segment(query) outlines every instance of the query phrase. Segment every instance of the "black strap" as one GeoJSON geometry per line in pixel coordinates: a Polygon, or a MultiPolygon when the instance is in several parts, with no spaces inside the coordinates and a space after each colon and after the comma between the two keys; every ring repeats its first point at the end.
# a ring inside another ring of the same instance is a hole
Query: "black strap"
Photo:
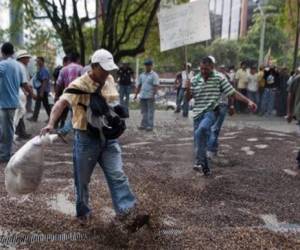
{"type": "Polygon", "coordinates": [[[79,95],[84,94],[93,94],[89,92],[88,92],[73,88],[66,88],[64,92],[66,93],[79,95]]]}

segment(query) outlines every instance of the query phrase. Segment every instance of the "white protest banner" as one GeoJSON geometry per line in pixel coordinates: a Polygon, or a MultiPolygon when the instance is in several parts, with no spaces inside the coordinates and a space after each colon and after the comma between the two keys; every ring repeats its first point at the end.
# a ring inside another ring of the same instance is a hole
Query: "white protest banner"
{"type": "Polygon", "coordinates": [[[159,24],[160,38],[161,51],[164,51],[183,46],[211,39],[211,34],[209,12],[209,0],[199,0],[184,4],[179,5],[169,8],[161,9],[158,15],[159,24]]]}

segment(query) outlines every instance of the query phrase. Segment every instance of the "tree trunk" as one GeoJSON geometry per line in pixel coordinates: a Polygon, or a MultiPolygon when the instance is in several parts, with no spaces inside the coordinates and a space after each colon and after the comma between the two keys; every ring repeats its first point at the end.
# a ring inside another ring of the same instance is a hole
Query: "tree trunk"
{"type": "Polygon", "coordinates": [[[298,52],[299,46],[299,27],[300,11],[300,1],[298,0],[297,3],[297,20],[295,28],[296,26],[296,36],[294,49],[293,64],[293,69],[296,69],[297,65],[298,52]]]}

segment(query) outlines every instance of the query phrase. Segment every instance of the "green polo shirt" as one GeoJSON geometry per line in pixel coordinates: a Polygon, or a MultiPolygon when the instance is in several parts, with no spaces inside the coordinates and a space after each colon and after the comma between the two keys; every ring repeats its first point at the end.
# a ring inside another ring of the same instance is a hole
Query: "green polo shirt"
{"type": "Polygon", "coordinates": [[[191,92],[194,99],[195,100],[193,110],[194,115],[194,119],[198,118],[201,115],[206,112],[213,111],[219,104],[222,94],[229,96],[234,94],[235,90],[223,74],[219,73],[220,72],[213,71],[206,82],[199,72],[192,80],[191,92]]]}
{"type": "Polygon", "coordinates": [[[288,91],[292,94],[294,95],[294,106],[293,111],[294,111],[293,115],[295,116],[298,121],[300,121],[300,76],[297,76],[292,82],[290,86],[289,87],[288,91]]]}

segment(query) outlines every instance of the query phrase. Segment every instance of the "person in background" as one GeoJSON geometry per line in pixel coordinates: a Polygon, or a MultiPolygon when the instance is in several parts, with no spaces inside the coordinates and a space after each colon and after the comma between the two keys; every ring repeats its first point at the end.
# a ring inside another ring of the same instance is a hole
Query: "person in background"
{"type": "MultiPolygon", "coordinates": [[[[298,126],[300,127],[300,75],[298,74],[299,75],[295,76],[288,88],[288,92],[287,109],[287,119],[288,123],[291,123],[293,119],[296,119],[297,121],[298,126]]],[[[296,159],[297,161],[297,165],[300,170],[300,151],[299,149],[298,154],[296,159]]]]}
{"type": "Polygon", "coordinates": [[[248,77],[247,90],[247,94],[248,98],[254,102],[255,103],[259,103],[258,82],[258,75],[256,72],[256,66],[252,66],[249,73],[248,77]]]}
{"type": "Polygon", "coordinates": [[[32,117],[28,118],[29,121],[33,122],[37,122],[41,106],[42,102],[45,109],[48,116],[49,118],[51,110],[51,109],[48,98],[51,86],[50,83],[50,75],[49,71],[45,66],[45,61],[44,57],[37,57],[36,61],[38,70],[34,77],[33,78],[33,84],[37,94],[37,99],[35,105],[34,111],[32,117]]]}
{"type": "Polygon", "coordinates": [[[176,76],[174,84],[174,88],[176,91],[176,108],[174,112],[175,113],[179,113],[181,110],[182,96],[180,96],[180,92],[182,85],[182,77],[181,72],[180,72],[176,74],[176,76]]]}
{"type": "Polygon", "coordinates": [[[139,128],[141,130],[152,131],[154,127],[154,123],[155,101],[155,96],[158,90],[159,86],[159,78],[157,73],[153,71],[153,61],[150,59],[146,59],[144,63],[145,68],[145,72],[140,74],[134,99],[137,99],[138,94],[140,94],[140,104],[141,108],[142,118],[141,124],[139,128]]]}
{"type": "Polygon", "coordinates": [[[194,72],[190,69],[192,68],[192,64],[191,63],[187,63],[183,65],[183,70],[181,71],[181,75],[182,83],[180,89],[179,88],[178,101],[176,111],[179,112],[181,111],[181,106],[182,108],[182,113],[183,117],[188,117],[189,109],[189,99],[188,101],[185,94],[186,90],[187,82],[188,80],[193,78],[194,74],[194,72]]]}
{"type": "Polygon", "coordinates": [[[279,73],[278,86],[278,90],[276,100],[277,98],[277,106],[276,108],[277,112],[277,116],[281,117],[286,116],[287,106],[287,98],[288,94],[287,87],[288,87],[287,83],[289,79],[290,76],[289,75],[288,70],[285,66],[279,73]]]}
{"type": "Polygon", "coordinates": [[[132,91],[132,88],[133,84],[132,80],[134,77],[134,71],[130,68],[128,63],[123,63],[117,73],[118,78],[119,88],[120,104],[125,107],[129,110],[129,105],[130,95],[132,91]]]}
{"type": "MultiPolygon", "coordinates": [[[[61,69],[57,82],[57,87],[56,98],[54,99],[58,99],[62,93],[64,89],[66,89],[69,85],[72,82],[81,75],[83,67],[80,64],[80,55],[76,52],[69,54],[70,62],[70,63],[61,69]]],[[[58,129],[57,133],[64,136],[68,134],[72,129],[72,116],[71,112],[73,112],[68,108],[63,112],[63,116],[67,118],[66,119],[63,127],[58,129]]]]}
{"type": "Polygon", "coordinates": [[[263,96],[266,82],[265,80],[264,73],[264,65],[261,65],[259,68],[258,75],[257,73],[258,87],[259,100],[258,107],[258,111],[256,112],[260,113],[261,112],[263,96]]]}
{"type": "Polygon", "coordinates": [[[0,163],[6,163],[10,160],[14,135],[14,120],[15,110],[20,106],[19,101],[19,94],[20,86],[24,88],[25,91],[32,94],[32,90],[28,86],[22,79],[22,70],[20,64],[13,58],[14,52],[14,46],[10,43],[7,42],[2,45],[1,50],[2,55],[3,59],[0,63],[0,163]]]}
{"type": "MultiPolygon", "coordinates": [[[[66,65],[70,64],[70,57],[67,55],[63,57],[63,66],[58,66],[54,69],[53,76],[54,82],[54,86],[55,96],[54,101],[55,103],[58,99],[59,98],[57,94],[59,91],[59,89],[57,85],[57,81],[59,76],[59,74],[62,68],[68,66],[66,65]]],[[[59,120],[55,126],[55,128],[61,128],[64,126],[65,122],[66,119],[68,114],[68,110],[65,110],[59,120]]]]}
{"type": "Polygon", "coordinates": [[[230,79],[231,84],[234,84],[235,80],[235,73],[236,75],[235,71],[235,67],[234,66],[230,66],[228,69],[229,81],[230,79]]]}
{"type": "MultiPolygon", "coordinates": [[[[244,62],[242,62],[240,66],[240,68],[236,73],[235,78],[236,86],[238,91],[245,96],[247,96],[247,85],[248,79],[247,64],[244,62]]],[[[243,102],[237,101],[236,104],[236,108],[237,112],[242,113],[244,113],[245,112],[247,107],[246,106],[243,102]]]]}
{"type": "MultiPolygon", "coordinates": [[[[60,65],[55,68],[53,74],[52,74],[54,82],[54,86],[55,94],[58,90],[57,89],[57,82],[59,75],[60,72],[62,68],[67,66],[70,62],[70,60],[69,55],[68,57],[67,55],[63,57],[63,66],[60,65]]],[[[57,99],[54,100],[57,101],[57,99]]]]}
{"type": "MultiPolygon", "coordinates": [[[[19,137],[16,139],[24,139],[24,140],[28,139],[32,136],[26,132],[26,128],[24,120],[24,117],[26,113],[26,96],[30,95],[30,93],[26,92],[24,88],[20,87],[22,88],[19,91],[19,95],[20,107],[16,110],[14,118],[14,120],[15,134],[19,137]]],[[[27,67],[28,64],[31,57],[29,53],[25,50],[21,50],[16,53],[16,58],[17,60],[20,64],[22,72],[22,85],[26,85],[31,88],[32,88],[29,83],[30,81],[29,73],[27,67]]]]}
{"type": "MultiPolygon", "coordinates": [[[[84,225],[88,223],[91,218],[91,209],[89,203],[89,185],[93,171],[98,162],[103,171],[111,194],[112,203],[117,216],[115,221],[122,222],[121,227],[130,232],[134,232],[149,222],[149,218],[148,214],[138,212],[137,205],[137,200],[130,187],[128,179],[123,170],[122,154],[118,139],[104,139],[98,134],[93,134],[88,125],[88,115],[86,110],[81,105],[87,106],[90,102],[90,95],[83,94],[77,95],[69,93],[65,91],[53,107],[48,125],[40,131],[42,135],[53,131],[55,123],[65,108],[70,105],[73,111],[74,143],[73,157],[74,171],[74,179],[76,194],[76,216],[80,224],[84,225]]],[[[114,62],[112,54],[106,50],[100,49],[95,52],[91,59],[91,70],[87,73],[78,78],[71,83],[68,88],[73,88],[90,93],[94,93],[99,89],[99,94],[106,82],[109,72],[118,69],[114,62]]]]}
{"type": "Polygon", "coordinates": [[[274,67],[268,68],[270,67],[266,67],[264,75],[265,77],[266,83],[262,102],[262,106],[261,110],[260,115],[264,115],[271,116],[274,109],[275,94],[278,83],[278,79],[276,71],[274,67]]]}
{"type": "Polygon", "coordinates": [[[194,138],[195,160],[194,171],[202,171],[205,176],[210,176],[211,173],[207,157],[207,141],[212,127],[215,123],[219,115],[220,111],[219,103],[222,93],[226,96],[231,96],[246,103],[251,110],[256,111],[257,105],[234,89],[225,76],[214,70],[214,64],[210,57],[205,57],[202,61],[200,67],[200,73],[192,79],[192,84],[188,83],[187,92],[187,98],[189,99],[194,98],[195,102],[193,110],[194,116],[194,138]]]}

